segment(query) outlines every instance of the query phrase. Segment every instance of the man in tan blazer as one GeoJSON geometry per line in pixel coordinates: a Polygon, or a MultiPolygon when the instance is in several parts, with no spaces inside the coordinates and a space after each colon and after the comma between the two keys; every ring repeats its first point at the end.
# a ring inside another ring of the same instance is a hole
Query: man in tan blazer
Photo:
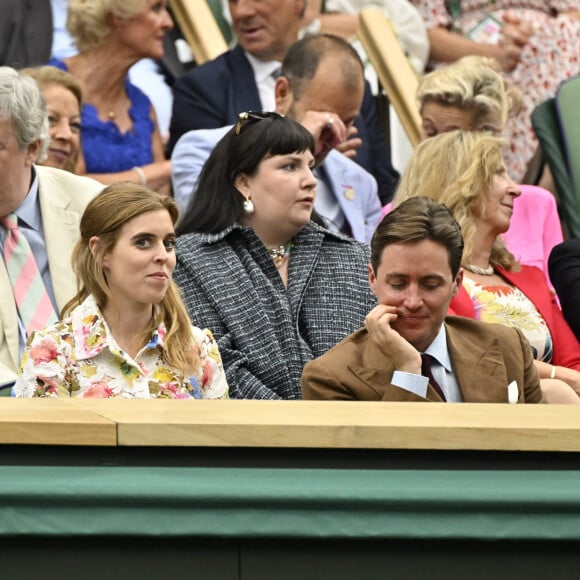
{"type": "MultiPolygon", "coordinates": [[[[60,311],[76,292],[76,285],[70,262],[71,252],[79,236],[80,219],[87,204],[104,187],[96,181],[56,169],[33,165],[37,161],[42,161],[49,141],[46,110],[42,96],[34,80],[20,75],[10,67],[0,67],[0,218],[15,212],[21,232],[28,240],[55,311],[60,311]]],[[[4,259],[0,257],[0,396],[10,395],[10,387],[15,379],[26,338],[16,305],[4,259]]],[[[0,225],[0,253],[2,257],[7,231],[0,225]]]]}
{"type": "Polygon", "coordinates": [[[371,242],[370,286],[380,303],[366,317],[365,327],[350,335],[321,357],[310,362],[303,368],[302,387],[304,399],[364,400],[371,401],[500,402],[536,403],[543,400],[530,346],[518,330],[459,317],[446,317],[449,304],[462,284],[461,260],[463,251],[461,229],[446,207],[426,198],[416,197],[403,202],[380,223],[371,242]]]}

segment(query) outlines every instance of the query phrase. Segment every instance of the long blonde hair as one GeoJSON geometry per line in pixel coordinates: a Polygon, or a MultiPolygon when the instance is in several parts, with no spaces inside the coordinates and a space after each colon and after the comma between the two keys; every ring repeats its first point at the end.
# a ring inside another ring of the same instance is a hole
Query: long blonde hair
{"type": "MultiPolygon", "coordinates": [[[[77,294],[62,309],[62,318],[92,294],[101,309],[105,306],[111,295],[103,268],[103,259],[114,247],[124,224],[141,215],[152,211],[165,210],[169,213],[173,226],[178,220],[178,209],[173,199],[158,194],[143,186],[128,181],[115,183],[107,187],[88,204],[81,219],[80,228],[81,238],[74,248],[71,260],[77,283],[77,294]],[[88,243],[95,236],[99,238],[99,247],[93,256],[88,243]]],[[[154,310],[155,314],[149,325],[143,332],[143,338],[149,338],[162,321],[167,331],[165,339],[164,360],[169,365],[189,377],[198,367],[199,359],[195,349],[190,320],[176,284],[171,279],[164,297],[154,310]]]]}
{"type": "MultiPolygon", "coordinates": [[[[502,149],[504,141],[487,132],[451,131],[428,139],[418,146],[405,170],[392,204],[397,205],[406,199],[418,196],[425,196],[447,206],[461,227],[465,243],[463,263],[469,263],[472,254],[476,228],[473,210],[477,207],[484,209],[492,192],[494,176],[503,164],[502,149]]],[[[499,236],[494,243],[491,254],[491,263],[508,270],[513,270],[518,268],[515,258],[507,249],[499,236]]]]}

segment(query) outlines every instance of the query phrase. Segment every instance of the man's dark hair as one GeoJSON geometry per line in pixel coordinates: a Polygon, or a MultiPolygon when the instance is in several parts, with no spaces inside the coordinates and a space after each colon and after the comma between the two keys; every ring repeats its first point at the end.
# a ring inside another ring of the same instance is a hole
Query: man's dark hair
{"type": "Polygon", "coordinates": [[[330,56],[340,55],[344,57],[341,61],[341,72],[345,83],[345,90],[350,91],[357,90],[364,75],[364,69],[363,64],[356,50],[345,40],[337,36],[326,34],[306,36],[292,45],[288,50],[282,64],[281,75],[289,79],[292,89],[292,93],[295,100],[299,100],[307,85],[315,76],[322,61],[330,56]]]}
{"type": "Polygon", "coordinates": [[[381,261],[384,248],[391,244],[414,244],[424,240],[431,240],[444,246],[448,253],[449,263],[453,278],[457,276],[461,263],[464,244],[460,226],[446,206],[425,197],[412,197],[403,202],[387,215],[378,226],[371,240],[371,264],[376,274],[381,261]]]}

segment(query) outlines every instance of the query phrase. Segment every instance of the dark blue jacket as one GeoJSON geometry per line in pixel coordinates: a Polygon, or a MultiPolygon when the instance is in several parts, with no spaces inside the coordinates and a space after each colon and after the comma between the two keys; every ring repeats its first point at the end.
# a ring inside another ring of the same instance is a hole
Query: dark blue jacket
{"type": "MultiPolygon", "coordinates": [[[[234,48],[206,64],[194,68],[181,77],[174,86],[174,100],[170,131],[169,148],[171,152],[178,139],[186,132],[196,129],[213,129],[237,123],[239,112],[262,109],[252,67],[240,46],[234,48]]],[[[380,125],[370,86],[366,82],[364,96],[360,115],[355,123],[363,144],[358,150],[355,160],[376,178],[379,189],[379,196],[383,204],[392,199],[398,178],[398,174],[391,165],[390,154],[383,131],[380,125]]]]}

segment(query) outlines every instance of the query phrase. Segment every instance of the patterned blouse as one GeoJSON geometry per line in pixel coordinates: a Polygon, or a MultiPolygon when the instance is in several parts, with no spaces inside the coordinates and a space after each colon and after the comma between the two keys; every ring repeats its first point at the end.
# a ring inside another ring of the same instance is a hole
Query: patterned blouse
{"type": "Polygon", "coordinates": [[[464,275],[463,285],[473,302],[475,310],[475,319],[480,321],[499,324],[519,329],[524,335],[530,344],[535,359],[547,362],[551,362],[553,354],[553,346],[551,334],[543,318],[534,305],[519,289],[507,286],[482,285],[464,275]]]}
{"type": "Polygon", "coordinates": [[[64,397],[119,398],[173,398],[177,399],[200,398],[228,398],[228,388],[218,348],[210,331],[192,327],[193,334],[200,359],[199,367],[195,375],[186,379],[180,374],[165,364],[163,355],[166,330],[163,324],[158,327],[149,341],[134,358],[122,351],[112,335],[94,297],[90,296],[71,312],[70,316],[55,324],[33,334],[30,338],[21,362],[20,372],[13,390],[13,395],[19,397],[64,397]]]}

